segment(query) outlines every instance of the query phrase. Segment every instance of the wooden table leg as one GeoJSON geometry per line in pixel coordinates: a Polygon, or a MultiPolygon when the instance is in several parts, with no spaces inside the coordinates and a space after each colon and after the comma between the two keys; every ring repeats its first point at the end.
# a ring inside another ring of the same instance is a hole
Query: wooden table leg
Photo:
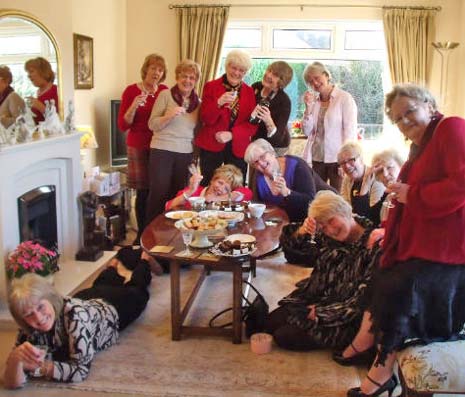
{"type": "Polygon", "coordinates": [[[177,341],[181,339],[181,328],[182,326],[180,300],[180,263],[174,259],[170,264],[170,271],[171,293],[171,311],[172,333],[172,339],[177,341]]]}
{"type": "Polygon", "coordinates": [[[235,266],[233,272],[233,343],[237,344],[241,344],[242,332],[242,309],[241,305],[242,297],[242,270],[241,266],[235,266]]]}

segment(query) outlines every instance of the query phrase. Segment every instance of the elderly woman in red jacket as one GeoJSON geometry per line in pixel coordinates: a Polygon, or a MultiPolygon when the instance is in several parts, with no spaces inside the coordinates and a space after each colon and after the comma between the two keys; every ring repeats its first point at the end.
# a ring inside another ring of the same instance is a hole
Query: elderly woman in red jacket
{"type": "Polygon", "coordinates": [[[257,126],[249,122],[250,116],[256,105],[255,97],[253,89],[242,81],[252,64],[248,54],[239,50],[233,50],[226,56],[225,67],[226,73],[218,79],[205,83],[200,112],[202,126],[195,139],[194,144],[200,148],[200,164],[203,176],[202,185],[208,186],[215,170],[223,164],[233,164],[239,168],[245,177],[247,169],[247,165],[244,159],[245,150],[256,132],[257,126]]]}
{"type": "Polygon", "coordinates": [[[406,341],[421,343],[459,339],[465,322],[465,312],[463,308],[465,295],[465,120],[458,117],[445,117],[436,110],[436,101],[426,89],[412,84],[397,85],[386,97],[386,111],[389,118],[395,123],[406,138],[412,141],[409,157],[399,173],[398,182],[390,184],[388,190],[396,195],[388,215],[379,274],[373,277],[372,295],[358,335],[336,360],[348,365],[374,344],[378,345],[378,356],[360,387],[349,390],[348,397],[378,396],[387,390],[390,394],[398,382],[392,374],[397,352],[403,348],[406,341]]]}

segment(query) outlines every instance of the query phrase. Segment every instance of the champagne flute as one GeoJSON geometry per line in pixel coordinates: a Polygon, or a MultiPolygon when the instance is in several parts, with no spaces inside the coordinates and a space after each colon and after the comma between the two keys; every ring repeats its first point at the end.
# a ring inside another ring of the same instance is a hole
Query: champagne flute
{"type": "Polygon", "coordinates": [[[179,253],[178,256],[187,257],[191,257],[192,253],[189,248],[189,244],[192,242],[194,231],[191,229],[182,229],[181,232],[183,241],[186,247],[185,250],[179,253]]]}

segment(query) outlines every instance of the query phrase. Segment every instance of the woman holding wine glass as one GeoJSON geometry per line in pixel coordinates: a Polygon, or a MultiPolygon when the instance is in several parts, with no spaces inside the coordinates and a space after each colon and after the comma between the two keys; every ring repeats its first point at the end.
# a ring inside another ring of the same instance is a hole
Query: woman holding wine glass
{"type": "Polygon", "coordinates": [[[160,94],[153,108],[149,121],[149,127],[153,132],[150,148],[149,171],[149,182],[150,186],[147,207],[146,220],[149,222],[164,211],[166,201],[173,197],[179,190],[184,188],[187,182],[189,174],[188,169],[193,160],[193,144],[194,132],[198,126],[200,101],[195,89],[201,74],[200,65],[194,61],[186,59],[179,63],[175,69],[176,84],[170,90],[166,90],[160,94]]]}
{"type": "Polygon", "coordinates": [[[165,84],[160,84],[166,79],[166,66],[164,58],[157,54],[149,54],[145,59],[140,71],[142,81],[130,85],[123,91],[118,117],[118,126],[121,131],[128,131],[126,140],[128,161],[127,176],[127,186],[136,190],[135,211],[136,215],[138,232],[134,243],[138,244],[145,225],[146,204],[147,200],[149,185],[148,171],[150,147],[152,133],[147,124],[154,104],[160,92],[168,88],[165,84]]]}
{"type": "Polygon", "coordinates": [[[254,185],[251,187],[256,200],[269,204],[276,205],[284,209],[292,222],[302,221],[306,216],[308,208],[308,204],[312,201],[317,191],[322,190],[335,190],[324,182],[321,179],[308,165],[305,161],[298,157],[289,155],[278,157],[273,147],[267,140],[261,138],[250,143],[246,150],[244,158],[247,163],[257,171],[254,185]]]}
{"type": "Polygon", "coordinates": [[[286,349],[302,351],[326,347],[339,348],[348,343],[356,333],[361,322],[364,308],[364,295],[366,287],[377,264],[377,257],[380,251],[377,245],[372,249],[367,248],[367,244],[374,227],[370,221],[352,214],[352,208],[342,197],[331,191],[322,191],[317,193],[308,210],[308,216],[304,223],[287,225],[283,230],[282,242],[284,247],[292,247],[294,252],[302,249],[308,255],[306,264],[313,267],[310,277],[298,282],[296,290],[280,301],[277,309],[270,313],[267,323],[267,331],[272,333],[277,344],[286,349]],[[317,244],[311,244],[311,236],[316,233],[317,244]]]}
{"type": "Polygon", "coordinates": [[[465,314],[462,303],[465,299],[465,121],[458,117],[444,117],[437,109],[435,100],[427,89],[413,84],[396,85],[386,97],[385,107],[387,115],[411,143],[409,157],[399,173],[399,181],[391,184],[387,191],[397,193],[395,207],[390,209],[386,227],[379,273],[373,278],[370,303],[358,334],[342,354],[348,360],[369,349],[376,343],[378,354],[361,386],[348,391],[348,397],[379,396],[385,392],[392,393],[398,382],[393,372],[397,352],[403,348],[406,341],[424,344],[458,339],[465,322],[465,314]]]}
{"type": "Polygon", "coordinates": [[[304,81],[312,90],[305,93],[303,98],[305,107],[302,123],[302,130],[308,138],[304,151],[303,157],[321,177],[321,178],[339,191],[341,187],[342,178],[339,172],[339,167],[337,161],[337,154],[343,144],[348,141],[355,140],[357,136],[357,106],[351,94],[341,89],[331,82],[331,74],[328,68],[320,62],[314,62],[305,68],[303,75],[304,81]]]}
{"type": "Polygon", "coordinates": [[[197,169],[190,167],[191,171],[191,175],[188,186],[177,193],[176,197],[170,200],[166,203],[165,208],[167,210],[181,206],[185,206],[190,209],[189,197],[204,197],[206,202],[219,202],[229,200],[234,202],[247,201],[252,200],[252,191],[243,185],[243,177],[241,171],[235,166],[231,164],[226,164],[216,169],[210,183],[207,187],[200,186],[203,176],[197,169]]]}

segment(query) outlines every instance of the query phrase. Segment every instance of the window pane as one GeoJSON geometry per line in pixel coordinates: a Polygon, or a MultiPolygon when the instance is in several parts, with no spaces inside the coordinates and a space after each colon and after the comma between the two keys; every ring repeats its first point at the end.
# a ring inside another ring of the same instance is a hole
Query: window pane
{"type": "Polygon", "coordinates": [[[262,34],[261,29],[257,28],[228,28],[225,35],[224,42],[224,48],[261,48],[262,34]]]}
{"type": "Polygon", "coordinates": [[[273,48],[278,49],[310,49],[331,50],[331,38],[332,30],[309,30],[287,29],[273,29],[273,48]]]}
{"type": "Polygon", "coordinates": [[[0,38],[0,54],[3,55],[30,54],[41,54],[41,40],[40,36],[24,36],[22,37],[16,36],[4,37],[0,38]]]}
{"type": "Polygon", "coordinates": [[[380,50],[384,48],[384,33],[380,31],[373,31],[367,30],[359,31],[349,31],[349,30],[345,32],[345,50],[380,50]]]}

